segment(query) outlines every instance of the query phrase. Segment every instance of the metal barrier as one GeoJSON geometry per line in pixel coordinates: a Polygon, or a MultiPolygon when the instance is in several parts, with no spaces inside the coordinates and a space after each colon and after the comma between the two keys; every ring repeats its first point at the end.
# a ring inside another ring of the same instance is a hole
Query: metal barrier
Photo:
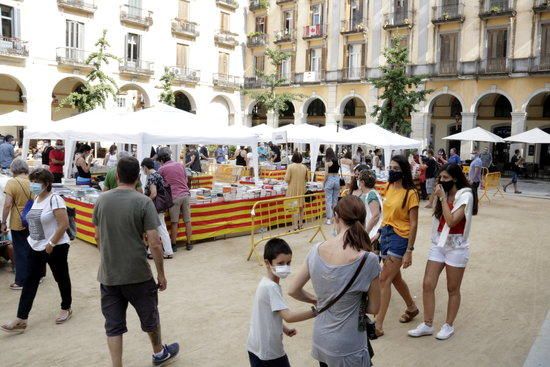
{"type": "Polygon", "coordinates": [[[247,261],[255,254],[260,264],[263,264],[263,260],[257,252],[256,247],[261,243],[270,239],[294,234],[306,231],[313,230],[315,234],[309,239],[310,244],[319,233],[326,239],[326,237],[322,230],[323,218],[325,211],[325,193],[321,191],[310,194],[299,196],[279,198],[259,201],[254,204],[251,211],[251,243],[247,261]],[[297,228],[287,228],[297,221],[302,210],[302,220],[297,228]]]}
{"type": "Polygon", "coordinates": [[[479,199],[479,203],[485,197],[490,203],[490,199],[488,195],[490,189],[496,189],[493,195],[493,197],[499,194],[503,197],[505,197],[500,189],[501,185],[500,183],[501,173],[499,172],[495,172],[491,173],[487,173],[484,177],[483,182],[483,194],[479,199]]]}

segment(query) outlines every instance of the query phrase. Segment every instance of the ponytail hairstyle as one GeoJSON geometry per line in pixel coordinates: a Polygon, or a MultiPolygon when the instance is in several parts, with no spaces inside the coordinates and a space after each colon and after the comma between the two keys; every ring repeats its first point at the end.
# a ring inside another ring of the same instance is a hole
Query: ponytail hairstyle
{"type": "Polygon", "coordinates": [[[401,170],[403,174],[402,181],[402,187],[408,191],[405,196],[402,204],[402,208],[405,208],[407,201],[408,201],[409,191],[413,190],[413,194],[419,196],[416,186],[413,179],[412,174],[411,166],[406,157],[402,155],[398,155],[391,158],[391,160],[399,165],[401,170]]]}
{"type": "Polygon", "coordinates": [[[344,236],[344,243],[343,248],[350,246],[358,251],[364,250],[369,252],[372,251],[370,239],[364,225],[366,217],[366,210],[365,205],[362,200],[357,197],[352,195],[349,195],[342,198],[338,203],[334,210],[340,220],[341,220],[349,227],[344,236]]]}
{"type": "MultiPolygon", "coordinates": [[[[472,188],[468,180],[464,174],[462,169],[459,165],[453,164],[446,164],[441,168],[439,172],[445,171],[450,175],[455,183],[457,190],[464,188],[472,188]]],[[[472,215],[477,215],[478,211],[478,196],[476,190],[472,189],[473,199],[472,215]]],[[[439,220],[443,214],[441,201],[438,199],[434,211],[434,216],[439,220]]]]}

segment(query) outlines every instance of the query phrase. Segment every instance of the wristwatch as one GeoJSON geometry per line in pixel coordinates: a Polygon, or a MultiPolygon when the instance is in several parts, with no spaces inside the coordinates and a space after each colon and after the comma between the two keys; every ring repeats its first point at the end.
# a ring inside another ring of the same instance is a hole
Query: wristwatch
{"type": "Polygon", "coordinates": [[[311,310],[314,316],[317,316],[318,314],[318,312],[315,306],[311,306],[311,310]]]}

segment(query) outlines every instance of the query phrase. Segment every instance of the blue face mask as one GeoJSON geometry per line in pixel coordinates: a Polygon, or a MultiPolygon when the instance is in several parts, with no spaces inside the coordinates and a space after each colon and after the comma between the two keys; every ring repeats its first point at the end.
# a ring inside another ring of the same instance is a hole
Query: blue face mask
{"type": "Polygon", "coordinates": [[[44,190],[42,186],[42,184],[33,182],[30,185],[30,190],[34,195],[38,195],[44,190]]]}

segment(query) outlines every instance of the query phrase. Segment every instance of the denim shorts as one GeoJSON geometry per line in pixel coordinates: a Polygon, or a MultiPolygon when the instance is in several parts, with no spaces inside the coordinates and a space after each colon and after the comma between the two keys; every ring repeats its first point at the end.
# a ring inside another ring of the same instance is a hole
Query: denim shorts
{"type": "Polygon", "coordinates": [[[401,259],[405,255],[408,245],[408,238],[404,238],[400,236],[395,233],[393,227],[389,226],[385,226],[381,228],[380,245],[380,254],[383,259],[389,256],[395,257],[401,259]]]}

